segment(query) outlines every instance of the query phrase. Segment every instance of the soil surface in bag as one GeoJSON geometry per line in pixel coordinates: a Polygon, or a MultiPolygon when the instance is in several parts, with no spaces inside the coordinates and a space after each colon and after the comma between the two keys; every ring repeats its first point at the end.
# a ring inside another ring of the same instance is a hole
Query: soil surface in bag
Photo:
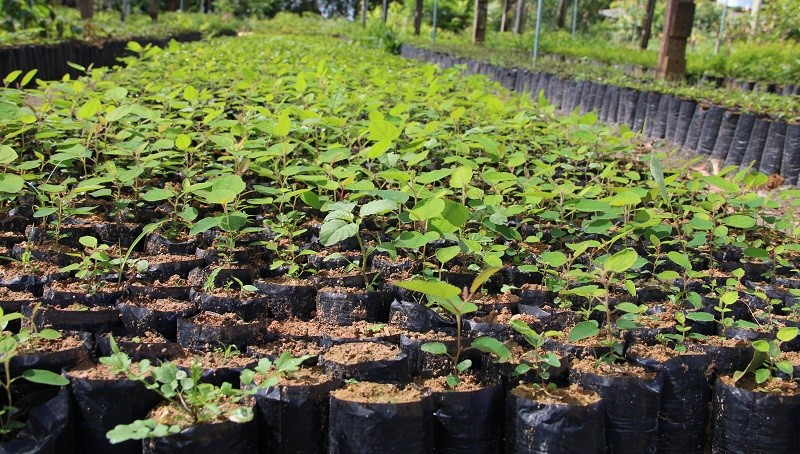
{"type": "Polygon", "coordinates": [[[709,416],[708,405],[711,399],[711,390],[706,374],[709,364],[708,356],[701,353],[679,354],[664,345],[651,347],[635,346],[628,350],[627,356],[636,364],[661,373],[664,384],[661,396],[658,424],[658,453],[702,453],[704,449],[707,422],[709,416]]]}
{"type": "Polygon", "coordinates": [[[257,438],[257,427],[255,418],[249,422],[239,423],[228,421],[206,424],[185,429],[179,433],[165,437],[147,439],[142,441],[142,454],[251,454],[257,452],[258,447],[257,438]]]}
{"type": "Polygon", "coordinates": [[[319,370],[304,368],[284,379],[279,385],[260,390],[255,394],[257,419],[259,427],[259,448],[261,453],[306,453],[311,454],[324,452],[327,443],[328,413],[330,392],[342,386],[342,381],[324,374],[319,370]]]}
{"type": "Polygon", "coordinates": [[[660,395],[663,387],[662,376],[631,365],[613,365],[601,364],[595,369],[595,361],[591,360],[572,361],[570,376],[570,381],[578,384],[584,388],[596,391],[604,399],[606,408],[606,440],[609,451],[617,453],[656,453],[658,437],[658,416],[660,405],[660,395]]]}
{"type": "Polygon", "coordinates": [[[504,413],[504,402],[503,387],[501,383],[484,385],[480,380],[470,375],[461,375],[461,382],[454,391],[447,386],[445,377],[439,377],[421,382],[420,386],[430,389],[433,409],[435,449],[437,453],[502,453],[504,413]]]}
{"type": "Polygon", "coordinates": [[[576,385],[561,389],[549,390],[545,393],[537,390],[529,385],[522,385],[509,392],[506,404],[506,453],[554,454],[583,453],[589,454],[606,452],[605,426],[605,407],[602,399],[596,392],[584,390],[576,385]]]}
{"type": "Polygon", "coordinates": [[[134,440],[113,445],[106,437],[107,432],[120,424],[129,424],[138,419],[146,418],[150,410],[162,400],[158,394],[145,388],[143,383],[111,376],[106,365],[98,365],[90,368],[74,370],[69,372],[73,400],[75,404],[74,415],[76,446],[79,452],[141,453],[141,441],[134,440]]]}
{"type": "Polygon", "coordinates": [[[714,411],[713,422],[712,453],[796,453],[800,444],[800,391],[797,384],[776,379],[770,379],[765,385],[774,388],[768,392],[754,391],[755,385],[751,376],[745,376],[735,386],[729,377],[720,377],[715,384],[713,403],[714,411]]]}
{"type": "Polygon", "coordinates": [[[428,396],[410,386],[400,389],[396,385],[362,382],[331,392],[329,431],[329,454],[429,454],[433,452],[432,412],[428,396]]]}

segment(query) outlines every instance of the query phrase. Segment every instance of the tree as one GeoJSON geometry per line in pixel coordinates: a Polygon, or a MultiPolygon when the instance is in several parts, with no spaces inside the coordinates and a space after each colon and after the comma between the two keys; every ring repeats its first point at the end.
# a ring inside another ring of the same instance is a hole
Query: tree
{"type": "Polygon", "coordinates": [[[693,0],[668,0],[667,10],[665,19],[664,34],[660,48],[657,72],[658,77],[663,79],[680,80],[685,76],[686,66],[686,43],[691,34],[696,5],[693,0]]]}
{"type": "Polygon", "coordinates": [[[556,27],[559,29],[563,29],[565,26],[565,20],[566,12],[568,4],[568,0],[559,0],[557,12],[556,17],[556,27]]]}
{"type": "Polygon", "coordinates": [[[419,37],[421,30],[421,26],[423,14],[423,0],[416,0],[413,23],[414,23],[414,35],[419,37]]]}
{"type": "Polygon", "coordinates": [[[517,0],[516,11],[515,15],[514,34],[521,34],[523,31],[525,11],[525,0],[517,0]]]}
{"type": "Polygon", "coordinates": [[[473,45],[485,42],[488,11],[488,0],[475,0],[475,10],[473,26],[473,45]]]}
{"type": "Polygon", "coordinates": [[[656,0],[648,0],[647,6],[642,24],[641,38],[640,43],[640,49],[647,49],[651,35],[651,31],[654,14],[655,12],[656,0]]]}

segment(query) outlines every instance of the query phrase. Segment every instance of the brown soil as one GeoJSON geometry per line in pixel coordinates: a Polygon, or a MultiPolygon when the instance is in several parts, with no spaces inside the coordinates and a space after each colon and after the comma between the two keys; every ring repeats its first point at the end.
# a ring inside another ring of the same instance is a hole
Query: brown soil
{"type": "Polygon", "coordinates": [[[578,406],[587,406],[597,402],[602,399],[596,392],[582,389],[578,385],[573,384],[566,388],[546,389],[528,384],[523,384],[513,389],[511,393],[517,396],[548,405],[553,405],[562,404],[578,406]]]}
{"type": "Polygon", "coordinates": [[[302,340],[283,340],[274,342],[259,347],[249,347],[248,352],[254,357],[259,358],[269,356],[278,356],[284,352],[288,352],[294,357],[302,356],[307,354],[316,355],[320,355],[324,350],[315,343],[302,340]]]}
{"type": "MultiPolygon", "coordinates": [[[[158,423],[168,425],[177,425],[183,429],[193,426],[192,417],[178,404],[162,404],[151,411],[150,416],[158,423]]],[[[234,411],[242,405],[227,401],[215,409],[220,413],[205,423],[223,422],[227,420],[234,411]]]]}
{"type": "Polygon", "coordinates": [[[461,381],[454,391],[447,384],[447,377],[435,377],[421,380],[418,384],[421,387],[429,390],[432,392],[449,392],[453,391],[460,392],[474,391],[487,387],[487,384],[481,381],[472,375],[466,374],[460,376],[461,381]]]}
{"type": "Polygon", "coordinates": [[[374,323],[362,321],[358,321],[349,326],[325,325],[320,325],[321,331],[330,336],[336,338],[356,339],[395,336],[401,334],[403,331],[393,326],[380,323],[374,323]]]}
{"type": "Polygon", "coordinates": [[[165,298],[153,300],[141,298],[133,300],[123,301],[123,303],[156,311],[165,312],[176,312],[183,311],[194,308],[194,304],[186,301],[178,300],[169,298],[165,298]]]}
{"type": "Polygon", "coordinates": [[[4,263],[2,267],[0,267],[0,278],[5,279],[10,279],[19,276],[29,275],[46,276],[60,273],[60,267],[47,262],[37,261],[33,261],[28,264],[27,269],[19,262],[15,261],[8,263],[4,263]]]}
{"type": "Polygon", "coordinates": [[[411,386],[406,386],[401,388],[393,384],[381,384],[368,382],[352,383],[344,388],[333,391],[330,395],[340,400],[356,402],[371,403],[407,403],[420,401],[423,396],[421,391],[411,386]]]}
{"type": "Polygon", "coordinates": [[[721,347],[741,347],[749,345],[748,341],[738,339],[719,337],[721,336],[708,336],[702,339],[687,338],[687,350],[697,349],[696,345],[705,345],[721,347]]]}
{"type": "MultiPolygon", "coordinates": [[[[71,377],[93,380],[115,380],[126,379],[125,374],[114,374],[110,372],[110,367],[103,364],[86,363],[78,366],[67,373],[71,377]]],[[[139,372],[138,364],[134,363],[131,366],[131,371],[138,374],[139,372]]]]}
{"type": "Polygon", "coordinates": [[[543,292],[548,291],[548,289],[545,285],[529,283],[528,283],[521,285],[520,289],[528,290],[532,290],[543,291],[543,292]]]}
{"type": "Polygon", "coordinates": [[[156,255],[151,255],[139,257],[139,258],[147,261],[149,265],[156,265],[166,263],[186,262],[195,261],[199,258],[192,255],[163,254],[162,254],[156,255]]]}
{"type": "Polygon", "coordinates": [[[482,317],[476,317],[471,320],[484,323],[507,324],[513,319],[517,319],[522,321],[529,325],[539,324],[539,320],[535,316],[524,314],[513,314],[505,308],[499,312],[497,311],[492,311],[489,315],[482,317]]]}
{"type": "Polygon", "coordinates": [[[506,306],[513,306],[519,303],[521,298],[510,293],[504,293],[496,295],[482,295],[477,299],[472,302],[479,306],[491,306],[495,307],[506,306]]]}
{"type": "Polygon", "coordinates": [[[284,321],[272,321],[266,328],[268,332],[289,336],[298,337],[318,337],[323,334],[322,327],[325,326],[313,321],[305,321],[294,318],[283,320],[284,321]]]}
{"type": "Polygon", "coordinates": [[[679,352],[665,345],[661,344],[653,346],[648,346],[640,344],[634,344],[627,350],[633,355],[637,357],[650,358],[660,362],[663,362],[686,353],[679,352]]]}
{"type": "Polygon", "coordinates": [[[127,336],[115,337],[115,341],[118,343],[123,342],[136,343],[140,343],[144,344],[149,343],[165,343],[169,342],[159,333],[150,331],[146,331],[143,335],[137,336],[127,336]]]}
{"type": "Polygon", "coordinates": [[[202,353],[193,353],[187,352],[183,355],[172,359],[171,362],[179,366],[187,367],[191,367],[197,358],[204,369],[213,369],[225,367],[230,368],[246,368],[254,365],[258,362],[254,358],[241,354],[232,354],[226,358],[223,352],[217,351],[202,353]]]}
{"type": "Polygon", "coordinates": [[[759,384],[756,383],[752,374],[748,374],[743,377],[734,385],[732,377],[724,376],[718,377],[721,381],[728,385],[752,391],[774,394],[778,394],[790,396],[800,395],[800,385],[794,381],[788,381],[777,378],[769,378],[766,382],[759,384]]]}
{"type": "Polygon", "coordinates": [[[419,341],[424,342],[432,342],[436,341],[441,342],[446,342],[450,341],[454,342],[458,339],[456,337],[443,333],[432,331],[425,333],[406,333],[406,336],[410,339],[419,341]]]}
{"type": "Polygon", "coordinates": [[[341,364],[350,365],[373,361],[396,359],[401,352],[397,346],[371,342],[355,342],[335,345],[329,348],[327,352],[323,355],[326,360],[341,364]]]}
{"type": "Polygon", "coordinates": [[[675,324],[674,315],[669,312],[662,312],[642,316],[636,321],[644,328],[660,328],[664,329],[673,327],[675,324]]]}
{"type": "Polygon", "coordinates": [[[213,326],[228,326],[243,325],[247,324],[238,315],[231,313],[220,314],[213,312],[207,311],[199,314],[189,320],[192,323],[213,326]]]}
{"type": "Polygon", "coordinates": [[[9,289],[5,287],[0,287],[0,301],[30,301],[36,299],[31,293],[27,292],[16,292],[9,289]]]}
{"type": "MultiPolygon", "coordinates": [[[[321,384],[329,381],[334,378],[326,374],[319,368],[310,368],[304,367],[289,376],[282,377],[279,383],[282,386],[309,386],[321,384]]],[[[260,384],[263,377],[258,373],[255,378],[255,384],[260,384]]]]}
{"type": "Polygon", "coordinates": [[[364,293],[367,291],[359,288],[351,287],[323,287],[317,292],[322,293],[340,294],[344,293],[347,294],[364,293]]]}
{"type": "Polygon", "coordinates": [[[789,361],[792,365],[796,366],[800,366],[800,352],[782,352],[780,358],[780,360],[785,360],[789,361]]]}
{"type": "Polygon", "coordinates": [[[49,353],[62,351],[84,346],[84,341],[76,335],[63,335],[61,338],[53,340],[42,339],[40,338],[33,339],[31,343],[26,346],[21,346],[19,352],[21,354],[49,353]]]}
{"type": "Polygon", "coordinates": [[[621,377],[636,377],[646,380],[655,378],[657,374],[649,371],[641,367],[627,363],[617,364],[611,364],[603,363],[593,359],[586,358],[584,359],[574,359],[570,366],[572,370],[608,376],[621,377]]]}
{"type": "Polygon", "coordinates": [[[268,284],[282,285],[287,286],[313,286],[313,283],[307,279],[292,278],[285,276],[280,277],[265,279],[261,280],[261,282],[268,284]]]}

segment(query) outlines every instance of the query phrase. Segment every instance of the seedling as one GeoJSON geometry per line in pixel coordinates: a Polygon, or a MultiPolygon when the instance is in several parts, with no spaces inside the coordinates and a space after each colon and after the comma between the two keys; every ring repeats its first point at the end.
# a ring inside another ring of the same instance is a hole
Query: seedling
{"type": "MultiPolygon", "coordinates": [[[[440,281],[411,280],[403,282],[394,282],[396,286],[424,294],[430,303],[451,314],[456,322],[456,350],[451,354],[444,343],[438,342],[427,343],[422,345],[422,350],[429,353],[449,356],[451,360],[451,372],[447,378],[447,384],[452,388],[457,387],[461,381],[460,375],[472,366],[472,361],[468,359],[461,360],[463,349],[462,331],[463,317],[478,310],[477,306],[471,301],[485,282],[500,269],[492,268],[482,272],[475,277],[469,289],[465,288],[461,290],[451,284],[440,281]]],[[[479,337],[472,342],[471,347],[481,351],[492,353],[503,361],[510,359],[510,353],[504,345],[495,339],[488,337],[479,337]]]]}

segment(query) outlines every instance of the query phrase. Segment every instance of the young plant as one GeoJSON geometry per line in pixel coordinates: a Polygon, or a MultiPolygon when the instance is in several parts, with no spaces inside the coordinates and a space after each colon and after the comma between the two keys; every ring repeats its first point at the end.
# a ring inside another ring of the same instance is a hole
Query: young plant
{"type": "MultiPolygon", "coordinates": [[[[614,325],[612,317],[613,312],[610,299],[612,288],[621,283],[631,294],[635,296],[635,288],[633,282],[625,277],[624,273],[634,266],[639,257],[636,251],[631,248],[627,248],[607,257],[601,266],[596,268],[593,273],[583,273],[586,277],[590,277],[602,285],[602,288],[595,286],[585,286],[574,289],[569,292],[577,292],[584,288],[592,288],[589,296],[600,298],[602,303],[593,308],[604,313],[606,338],[601,344],[611,349],[609,354],[604,357],[604,361],[614,361],[620,358],[622,354],[622,344],[618,336],[618,330],[636,328],[635,318],[641,311],[641,307],[631,303],[621,303],[615,308],[625,313],[614,325]]],[[[575,342],[600,334],[599,325],[596,320],[585,320],[575,325],[568,335],[568,341],[575,342]]]]}
{"type": "Polygon", "coordinates": [[[544,385],[550,378],[550,369],[560,367],[561,363],[559,358],[555,353],[548,351],[543,352],[542,350],[548,338],[555,337],[562,333],[550,331],[539,334],[523,321],[518,319],[512,319],[509,323],[510,327],[523,336],[525,340],[531,348],[522,355],[523,362],[515,368],[514,374],[518,376],[533,371],[542,381],[541,385],[534,383],[534,386],[541,389],[546,389],[552,385],[544,385]]]}
{"type": "MultiPolygon", "coordinates": [[[[5,330],[11,321],[23,319],[21,313],[11,313],[5,314],[0,307],[0,365],[2,369],[0,376],[0,385],[5,393],[6,404],[0,408],[0,438],[4,439],[26,425],[17,419],[19,410],[14,406],[12,388],[14,383],[22,379],[35,383],[57,386],[65,386],[70,382],[60,375],[50,371],[41,369],[28,369],[18,376],[12,376],[11,369],[11,360],[29,349],[35,348],[37,341],[48,340],[55,340],[61,337],[60,332],[50,329],[46,329],[39,331],[33,330],[33,314],[27,322],[23,321],[21,330],[15,335],[5,330]]],[[[38,307],[33,310],[34,316],[38,307]]]]}
{"type": "MultiPolygon", "coordinates": [[[[451,284],[440,281],[411,280],[403,282],[395,282],[394,285],[409,290],[424,294],[430,303],[452,315],[456,323],[456,350],[452,353],[448,352],[446,345],[439,342],[427,343],[422,345],[422,350],[428,353],[446,355],[451,359],[451,372],[447,378],[447,384],[452,388],[457,387],[461,381],[460,375],[471,367],[472,361],[468,359],[462,361],[463,345],[462,334],[463,317],[478,310],[477,306],[471,302],[481,287],[500,268],[491,268],[482,272],[475,277],[469,289],[465,288],[461,290],[451,284]]],[[[479,337],[472,342],[471,347],[481,351],[492,353],[502,360],[507,360],[511,357],[508,349],[495,339],[487,337],[479,337]]]]}
{"type": "Polygon", "coordinates": [[[245,370],[242,374],[243,389],[234,388],[230,383],[226,382],[219,386],[199,382],[204,367],[196,359],[187,372],[168,362],[152,368],[150,360],[142,360],[135,366],[127,354],[119,351],[116,342],[111,338],[112,355],[99,360],[109,367],[111,373],[123,375],[129,379],[141,382],[146,388],[160,395],[173,414],[170,426],[154,419],[137,420],[129,424],[118,425],[107,433],[107,438],[114,444],[130,440],[140,440],[146,438],[166,436],[177,433],[187,427],[227,420],[241,423],[253,420],[253,409],[242,401],[254,393],[259,389],[276,385],[282,377],[294,372],[309,357],[293,358],[286,351],[273,363],[268,359],[262,358],[255,370],[245,370]],[[223,404],[234,404],[233,410],[223,404]],[[253,384],[260,375],[259,384],[253,384]]]}
{"type": "Polygon", "coordinates": [[[367,203],[361,206],[357,214],[355,212],[356,202],[346,203],[342,202],[330,204],[327,208],[328,212],[320,229],[320,241],[324,246],[328,247],[355,236],[361,252],[360,269],[367,288],[371,288],[371,283],[367,281],[367,264],[369,255],[376,250],[376,246],[371,246],[366,243],[362,235],[361,228],[363,221],[369,217],[383,215],[397,210],[398,204],[392,200],[378,199],[367,203]]]}
{"type": "Polygon", "coordinates": [[[113,272],[116,268],[114,261],[108,254],[109,246],[105,244],[99,244],[96,238],[89,236],[84,236],[79,239],[80,244],[85,247],[85,251],[81,253],[71,253],[69,254],[80,259],[80,261],[61,268],[61,272],[68,272],[75,271],[75,276],[85,282],[85,288],[88,294],[94,294],[100,290],[103,286],[104,282],[103,278],[113,272]]]}
{"type": "Polygon", "coordinates": [[[744,371],[736,371],[733,376],[734,384],[749,373],[753,373],[755,382],[759,385],[763,384],[777,372],[781,372],[789,377],[790,382],[793,378],[794,368],[790,361],[780,359],[781,353],[780,347],[782,343],[791,341],[798,336],[799,331],[797,327],[785,327],[778,330],[776,334],[776,339],[767,341],[762,339],[752,342],[754,352],[753,357],[744,371]]]}

